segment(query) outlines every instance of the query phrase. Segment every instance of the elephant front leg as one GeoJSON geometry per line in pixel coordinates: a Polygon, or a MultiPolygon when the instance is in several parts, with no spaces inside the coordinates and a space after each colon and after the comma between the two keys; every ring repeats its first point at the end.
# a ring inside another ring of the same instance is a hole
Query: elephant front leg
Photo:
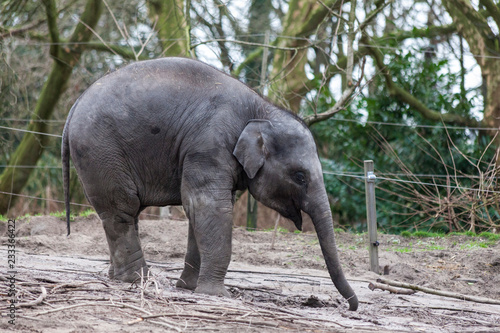
{"type": "Polygon", "coordinates": [[[199,251],[194,234],[192,223],[189,223],[188,242],[188,246],[185,258],[185,262],[183,271],[180,278],[177,283],[176,287],[185,289],[194,290],[196,289],[198,281],[200,269],[200,255],[199,251]]]}
{"type": "Polygon", "coordinates": [[[144,258],[135,224],[135,218],[122,214],[109,214],[103,213],[101,217],[105,231],[109,247],[110,253],[111,265],[109,271],[109,277],[126,282],[132,282],[140,278],[141,274],[146,276],[148,272],[148,268],[144,258]]]}
{"type": "Polygon", "coordinates": [[[230,297],[224,285],[225,278],[231,257],[232,220],[231,216],[218,216],[208,218],[204,220],[195,227],[195,232],[201,257],[200,270],[197,287],[194,292],[206,294],[230,297]]]}
{"type": "Polygon", "coordinates": [[[217,193],[211,192],[198,193],[188,199],[189,204],[186,210],[190,221],[190,234],[188,254],[186,256],[191,262],[186,261],[186,265],[182,275],[181,279],[187,278],[191,283],[190,287],[194,286],[193,282],[197,276],[196,293],[201,293],[220,296],[230,296],[224,286],[224,280],[231,257],[232,215],[231,192],[225,193],[218,191],[217,193]],[[199,254],[199,269],[197,266],[196,246],[199,254]]]}

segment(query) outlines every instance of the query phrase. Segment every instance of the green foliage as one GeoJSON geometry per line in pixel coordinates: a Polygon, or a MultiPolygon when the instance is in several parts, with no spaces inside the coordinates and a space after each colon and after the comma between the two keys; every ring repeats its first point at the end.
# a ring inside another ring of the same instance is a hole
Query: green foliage
{"type": "MultiPolygon", "coordinates": [[[[363,160],[374,160],[377,175],[390,174],[384,177],[422,183],[446,184],[446,178],[422,178],[412,175],[425,174],[442,175],[467,174],[477,174],[477,167],[468,160],[476,162],[481,155],[485,165],[494,158],[494,148],[485,149],[491,139],[485,136],[479,137],[476,132],[455,128],[437,128],[440,124],[427,120],[409,106],[390,96],[382,78],[376,77],[365,92],[357,98],[340,116],[314,125],[311,129],[318,143],[324,171],[338,174],[351,173],[351,177],[335,175],[324,173],[325,184],[332,203],[332,214],[338,218],[340,224],[356,231],[365,230],[366,217],[364,179],[360,177],[363,173],[363,160]],[[390,126],[386,123],[400,124],[404,126],[390,126]],[[385,124],[368,124],[367,121],[385,124]]],[[[468,98],[468,91],[455,91],[460,78],[458,73],[454,73],[446,60],[424,59],[420,50],[404,50],[391,54],[388,66],[395,80],[414,96],[430,108],[444,113],[450,110],[465,116],[471,116],[475,97],[468,98]]],[[[391,233],[398,233],[404,230],[427,230],[444,233],[449,231],[449,223],[437,197],[447,197],[446,187],[377,180],[377,216],[379,229],[391,233]]],[[[467,227],[471,202],[455,209],[455,213],[462,218],[458,223],[462,227],[467,227]]],[[[500,218],[498,212],[491,207],[475,209],[477,220],[487,220],[488,213],[493,218],[500,218]]],[[[318,101],[318,112],[328,109],[336,101],[326,92],[318,101]]],[[[474,187],[476,180],[462,177],[457,185],[452,178],[451,186],[474,187]]]]}
{"type": "Polygon", "coordinates": [[[48,215],[55,217],[61,218],[65,218],[65,212],[63,211],[61,212],[52,212],[48,215]]]}
{"type": "MultiPolygon", "coordinates": [[[[66,220],[66,211],[59,211],[57,212],[52,212],[48,215],[52,216],[65,220],[66,220]]],[[[74,221],[76,216],[75,214],[71,213],[70,216],[70,221],[74,221]]]]}
{"type": "Polygon", "coordinates": [[[488,242],[472,241],[466,243],[461,245],[460,248],[462,250],[468,250],[480,248],[487,248],[493,244],[488,242]]]}
{"type": "Polygon", "coordinates": [[[412,233],[408,231],[402,231],[401,234],[401,236],[408,238],[412,237],[412,233]]]}
{"type": "Polygon", "coordinates": [[[412,233],[412,236],[420,238],[437,237],[442,237],[445,235],[442,233],[437,233],[422,231],[416,231],[412,233]]]}
{"type": "Polygon", "coordinates": [[[86,210],[80,213],[79,212],[79,217],[89,217],[89,216],[97,213],[92,209],[90,209],[90,208],[86,210]]]}
{"type": "Polygon", "coordinates": [[[413,249],[408,247],[404,247],[402,248],[396,248],[395,247],[394,252],[406,253],[409,253],[413,251],[413,249]]]}
{"type": "Polygon", "coordinates": [[[477,236],[477,234],[471,231],[467,231],[463,232],[452,232],[447,235],[454,236],[452,235],[461,236],[466,236],[473,237],[477,236]]]}
{"type": "MultiPolygon", "coordinates": [[[[406,231],[401,232],[401,236],[408,238],[414,237],[421,238],[436,238],[458,236],[462,236],[469,237],[475,239],[466,242],[460,245],[461,250],[462,249],[487,248],[496,244],[496,242],[500,240],[500,234],[496,234],[489,232],[483,232],[479,234],[470,231],[464,232],[452,232],[447,234],[427,232],[423,231],[416,231],[412,232],[406,231]],[[486,241],[481,240],[486,238],[486,241]]],[[[427,250],[443,250],[442,246],[438,246],[432,244],[427,246],[427,250]]]]}
{"type": "Polygon", "coordinates": [[[500,234],[495,234],[488,232],[483,232],[478,235],[478,236],[484,238],[485,238],[491,241],[496,241],[500,240],[500,234]]]}
{"type": "Polygon", "coordinates": [[[445,235],[444,233],[440,233],[423,231],[412,231],[414,232],[407,231],[403,231],[402,233],[401,231],[401,236],[408,238],[414,237],[421,238],[441,237],[444,237],[445,235]]]}

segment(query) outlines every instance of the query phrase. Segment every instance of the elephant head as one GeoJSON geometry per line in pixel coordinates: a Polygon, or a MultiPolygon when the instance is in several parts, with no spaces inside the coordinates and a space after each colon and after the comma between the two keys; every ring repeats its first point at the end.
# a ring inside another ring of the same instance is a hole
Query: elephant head
{"type": "Polygon", "coordinates": [[[244,169],[248,177],[249,191],[258,201],[275,210],[285,217],[293,221],[298,229],[302,228],[301,210],[311,217],[314,224],[331,279],[343,297],[347,299],[350,305],[350,310],[356,310],[358,306],[357,298],[344,276],[338,257],[334,236],[333,223],[331,212],[324,184],[322,170],[314,140],[311,133],[305,124],[294,116],[290,115],[276,120],[253,120],[249,121],[240,136],[233,153],[244,169]]]}

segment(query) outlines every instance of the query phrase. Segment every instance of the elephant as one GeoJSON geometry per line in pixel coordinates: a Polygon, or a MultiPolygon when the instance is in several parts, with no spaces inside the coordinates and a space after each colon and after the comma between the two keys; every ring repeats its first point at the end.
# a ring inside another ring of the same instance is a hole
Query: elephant
{"type": "Polygon", "coordinates": [[[248,189],[255,199],[289,219],[301,230],[302,222],[301,212],[307,213],[312,219],[331,279],[342,296],[348,300],[350,311],[358,308],[357,297],[343,274],[335,243],[332,216],[323,179],[322,169],[314,139],[306,124],[296,115],[271,103],[242,82],[200,61],[186,58],[169,57],[132,63],[97,80],[79,97],[69,112],[62,136],[62,154],[65,201],[69,235],[69,180],[71,159],[87,198],[102,221],[110,251],[110,278],[130,282],[149,271],[139,241],[138,216],[148,206],[182,205],[189,220],[185,265],[176,286],[204,294],[228,296],[224,281],[231,255],[232,215],[236,191],[248,189]]]}

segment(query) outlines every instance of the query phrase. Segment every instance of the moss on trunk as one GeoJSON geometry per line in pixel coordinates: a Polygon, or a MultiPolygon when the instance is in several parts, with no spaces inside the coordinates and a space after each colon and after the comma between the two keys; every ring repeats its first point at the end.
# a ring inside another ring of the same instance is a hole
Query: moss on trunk
{"type": "MultiPolygon", "coordinates": [[[[32,119],[37,120],[49,120],[59,99],[65,90],[70,79],[73,67],[79,61],[81,53],[62,48],[57,43],[49,50],[54,60],[50,74],[42,89],[40,96],[37,101],[32,119]]],[[[28,166],[35,165],[42,154],[49,138],[48,136],[40,134],[26,133],[10,159],[7,167],[0,176],[0,192],[19,194],[26,184],[33,169],[29,168],[15,168],[19,165],[28,166]]],[[[89,27],[93,29],[97,25],[102,9],[102,2],[98,0],[88,0],[84,11],[70,39],[71,42],[88,42],[93,35],[89,27]]],[[[44,3],[46,10],[49,29],[52,42],[59,43],[59,35],[57,29],[57,15],[53,15],[56,9],[54,0],[46,0],[44,3]]],[[[5,214],[17,197],[0,193],[0,214],[5,214]]],[[[28,127],[28,131],[47,133],[47,125],[43,122],[32,122],[28,127]]]]}

